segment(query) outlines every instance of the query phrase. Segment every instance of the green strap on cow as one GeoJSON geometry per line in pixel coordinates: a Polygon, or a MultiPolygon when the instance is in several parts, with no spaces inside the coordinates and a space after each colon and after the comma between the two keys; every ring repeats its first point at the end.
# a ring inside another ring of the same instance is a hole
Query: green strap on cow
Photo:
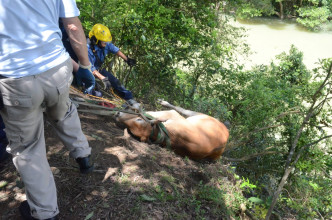
{"type": "MultiPolygon", "coordinates": [[[[160,122],[155,126],[159,129],[157,137],[158,138],[154,141],[152,142],[155,144],[160,144],[164,142],[165,142],[167,148],[171,149],[171,143],[168,132],[166,128],[162,122],[160,122]]],[[[148,119],[150,120],[155,119],[154,117],[146,113],[144,113],[144,116],[148,119]]],[[[154,133],[154,126],[152,126],[152,131],[149,138],[151,139],[153,137],[154,133]]]]}

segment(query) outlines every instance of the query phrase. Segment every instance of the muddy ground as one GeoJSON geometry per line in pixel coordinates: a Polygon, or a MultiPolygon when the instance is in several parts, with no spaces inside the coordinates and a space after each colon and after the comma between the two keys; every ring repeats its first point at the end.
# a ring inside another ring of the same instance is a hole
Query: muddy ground
{"type": "MultiPolygon", "coordinates": [[[[156,145],[151,145],[139,142],[133,138],[124,130],[117,127],[112,118],[105,116],[100,116],[87,113],[80,113],[82,128],[92,148],[92,157],[95,167],[95,171],[87,175],[80,174],[74,160],[69,157],[69,153],[56,136],[50,124],[45,121],[45,134],[48,151],[47,156],[55,178],[58,194],[58,203],[60,211],[60,219],[172,219],[243,219],[239,210],[240,191],[232,173],[228,170],[228,165],[221,160],[214,163],[202,163],[178,156],[169,150],[156,145]]],[[[23,183],[10,160],[0,166],[0,219],[20,219],[18,208],[20,202],[25,199],[23,183]]]]}

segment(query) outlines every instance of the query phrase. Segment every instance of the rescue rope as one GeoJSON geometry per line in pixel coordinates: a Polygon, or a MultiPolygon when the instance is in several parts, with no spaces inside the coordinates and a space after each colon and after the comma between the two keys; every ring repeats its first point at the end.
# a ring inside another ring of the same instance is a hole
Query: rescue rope
{"type": "MultiPolygon", "coordinates": [[[[122,98],[118,96],[114,93],[113,89],[110,89],[112,93],[116,100],[114,101],[110,100],[106,98],[96,96],[88,94],[85,94],[78,89],[72,86],[70,88],[74,90],[76,92],[83,96],[87,96],[91,98],[93,98],[91,99],[86,99],[88,98],[83,98],[84,100],[88,102],[95,101],[95,100],[91,100],[94,99],[96,99],[100,101],[102,101],[116,105],[120,105],[121,106],[125,102],[122,98]]],[[[104,91],[103,92],[105,93],[110,96],[111,96],[110,94],[104,91]]]]}
{"type": "MultiPolygon", "coordinates": [[[[113,101],[106,98],[95,96],[89,94],[85,94],[78,89],[72,86],[71,85],[71,89],[81,95],[80,98],[81,98],[85,101],[84,102],[73,99],[72,98],[72,102],[76,104],[93,108],[93,111],[89,110],[79,109],[80,108],[76,109],[80,112],[91,113],[99,115],[103,115],[107,116],[112,115],[116,112],[122,112],[130,114],[139,115],[141,115],[141,113],[137,113],[133,111],[129,110],[125,110],[117,107],[111,108],[105,106],[99,105],[99,103],[104,102],[112,104],[116,106],[122,106],[126,101],[121,98],[114,93],[113,89],[110,89],[112,93],[112,94],[116,99],[116,101],[113,101]],[[87,96],[91,98],[83,98],[82,96],[87,96]],[[95,110],[97,109],[105,109],[103,110],[95,110]]],[[[104,92],[104,90],[102,91],[108,95],[111,95],[108,93],[104,92]]]]}
{"type": "MultiPolygon", "coordinates": [[[[99,109],[104,109],[108,111],[109,112],[122,112],[135,115],[140,115],[142,114],[131,111],[126,110],[118,108],[111,108],[99,105],[89,103],[81,102],[71,101],[73,102],[83,106],[91,107],[99,109]]],[[[81,112],[93,113],[95,113],[88,110],[77,109],[81,112]]],[[[105,115],[110,115],[114,113],[106,114],[108,113],[99,112],[105,115]]],[[[94,109],[94,112],[95,110],[97,112],[99,111],[94,109]]]]}
{"type": "MultiPolygon", "coordinates": [[[[108,110],[106,111],[93,109],[95,110],[92,112],[88,110],[78,109],[79,112],[94,113],[100,115],[111,115],[115,113],[113,112],[122,112],[135,115],[141,116],[146,122],[151,122],[149,121],[155,119],[154,117],[148,114],[143,111],[141,105],[138,114],[137,112],[129,111],[118,108],[111,108],[95,104],[95,103],[99,101],[93,100],[94,99],[98,99],[97,100],[109,103],[116,105],[116,104],[121,105],[125,102],[122,98],[118,96],[114,93],[113,89],[110,89],[110,90],[112,94],[116,99],[116,101],[113,101],[106,98],[95,96],[89,94],[85,94],[79,90],[72,86],[71,85],[71,89],[80,94],[80,95],[87,96],[93,99],[85,98],[81,98],[87,103],[83,102],[79,102],[74,100],[71,101],[79,105],[101,109],[108,110]]],[[[165,126],[162,122],[158,122],[157,124],[151,125],[152,126],[152,130],[149,138],[152,143],[155,144],[160,144],[165,143],[166,147],[170,149],[171,149],[171,143],[170,139],[169,134],[165,126]],[[157,134],[156,140],[153,141],[150,139],[155,137],[155,127],[158,129],[157,134]]],[[[103,92],[108,95],[110,96],[112,95],[104,91],[103,92]]]]}

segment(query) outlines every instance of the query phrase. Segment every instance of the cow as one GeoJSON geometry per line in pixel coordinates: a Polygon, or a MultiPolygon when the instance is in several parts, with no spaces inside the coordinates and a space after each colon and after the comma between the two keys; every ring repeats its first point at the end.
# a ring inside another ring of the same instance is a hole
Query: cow
{"type": "Polygon", "coordinates": [[[159,103],[163,106],[173,110],[161,111],[151,111],[139,114],[133,114],[126,112],[118,112],[116,115],[116,121],[128,129],[131,134],[143,142],[150,142],[159,144],[163,146],[167,146],[181,156],[186,156],[195,160],[211,160],[213,161],[219,159],[225,149],[227,141],[229,137],[229,132],[226,126],[218,120],[205,114],[184,109],[180,107],[174,106],[163,100],[159,100],[159,103]]]}

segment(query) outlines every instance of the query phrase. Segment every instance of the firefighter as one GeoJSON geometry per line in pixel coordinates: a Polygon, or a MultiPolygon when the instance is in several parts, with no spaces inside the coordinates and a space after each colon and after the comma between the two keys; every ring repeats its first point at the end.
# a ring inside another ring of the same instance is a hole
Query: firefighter
{"type": "Polygon", "coordinates": [[[119,48],[112,43],[112,36],[109,29],[105,26],[101,24],[95,24],[89,33],[88,50],[88,54],[91,65],[92,63],[92,68],[91,68],[93,75],[100,79],[104,84],[105,89],[113,88],[118,95],[122,98],[126,100],[129,104],[134,106],[139,104],[133,99],[133,95],[131,91],[127,90],[113,74],[102,67],[102,66],[108,53],[114,54],[120,57],[131,67],[136,65],[136,60],[128,57],[121,52],[119,48]]]}

